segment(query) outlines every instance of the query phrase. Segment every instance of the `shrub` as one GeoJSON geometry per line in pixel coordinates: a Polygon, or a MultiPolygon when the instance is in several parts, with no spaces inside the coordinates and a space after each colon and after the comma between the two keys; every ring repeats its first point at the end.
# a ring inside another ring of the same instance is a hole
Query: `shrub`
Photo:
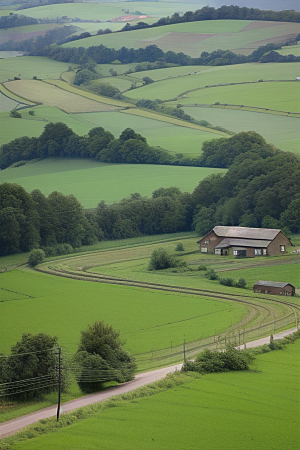
{"type": "Polygon", "coordinates": [[[218,280],[219,278],[217,274],[214,270],[215,269],[208,269],[205,275],[205,277],[211,280],[218,280]]]}
{"type": "Polygon", "coordinates": [[[22,117],[20,113],[18,111],[14,110],[13,110],[10,112],[10,116],[14,118],[20,118],[22,117]]]}
{"type": "Polygon", "coordinates": [[[184,248],[182,243],[178,243],[176,246],[176,249],[174,250],[179,251],[184,251],[184,248]]]}
{"type": "Polygon", "coordinates": [[[35,249],[31,251],[29,256],[28,263],[31,267],[34,267],[39,264],[43,262],[45,258],[45,252],[41,249],[35,249]]]}
{"type": "Polygon", "coordinates": [[[221,285],[230,286],[234,286],[235,284],[234,280],[231,278],[221,278],[220,277],[219,282],[221,285]]]}
{"type": "Polygon", "coordinates": [[[32,110],[30,110],[29,113],[29,115],[34,116],[35,114],[36,113],[32,110]]]}
{"type": "Polygon", "coordinates": [[[245,279],[244,278],[240,278],[238,281],[238,282],[235,283],[235,286],[238,288],[246,288],[247,283],[245,279]]]}
{"type": "Polygon", "coordinates": [[[168,253],[165,249],[161,248],[160,248],[153,250],[148,268],[148,270],[159,270],[177,267],[179,267],[185,264],[185,262],[182,262],[168,253]]]}
{"type": "Polygon", "coordinates": [[[197,269],[195,270],[200,271],[206,271],[207,269],[208,268],[204,265],[199,265],[197,269]]]}
{"type": "Polygon", "coordinates": [[[235,349],[234,345],[229,345],[224,352],[213,350],[206,349],[202,352],[196,357],[195,361],[189,361],[185,363],[182,369],[184,371],[195,371],[201,373],[209,373],[224,372],[232,370],[248,370],[251,364],[254,360],[254,354],[246,350],[239,350],[235,349]]]}

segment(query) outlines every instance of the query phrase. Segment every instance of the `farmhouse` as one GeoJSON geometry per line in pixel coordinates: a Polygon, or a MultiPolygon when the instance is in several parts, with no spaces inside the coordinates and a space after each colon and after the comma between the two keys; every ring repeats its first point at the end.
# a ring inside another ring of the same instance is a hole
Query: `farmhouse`
{"type": "Polygon", "coordinates": [[[291,244],[289,239],[282,233],[280,229],[252,228],[246,227],[216,226],[198,242],[200,246],[200,252],[203,253],[221,255],[232,255],[238,257],[271,256],[279,255],[286,253],[286,247],[291,244]]]}
{"type": "Polygon", "coordinates": [[[254,284],[253,291],[257,293],[262,293],[280,295],[289,295],[294,296],[295,294],[295,287],[289,283],[283,282],[277,282],[261,280],[254,284]]]}

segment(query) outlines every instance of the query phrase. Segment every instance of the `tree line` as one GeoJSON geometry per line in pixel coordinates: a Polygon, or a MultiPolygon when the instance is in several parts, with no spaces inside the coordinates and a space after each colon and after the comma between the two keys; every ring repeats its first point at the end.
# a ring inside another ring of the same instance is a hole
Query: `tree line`
{"type": "Polygon", "coordinates": [[[0,256],[42,248],[48,256],[64,251],[63,245],[69,244],[64,250],[68,252],[83,245],[91,245],[100,240],[107,240],[194,230],[203,235],[216,225],[224,225],[275,228],[284,228],[287,233],[300,233],[300,162],[298,157],[293,154],[281,151],[266,143],[262,137],[254,132],[242,132],[228,139],[213,140],[203,146],[203,162],[206,167],[224,167],[228,169],[225,175],[212,175],[202,180],[191,194],[180,191],[177,187],[161,188],[153,192],[151,198],[135,193],[119,202],[109,205],[102,200],[94,211],[86,211],[74,196],[53,192],[47,197],[36,189],[30,194],[17,184],[4,183],[0,185],[0,256]]]}

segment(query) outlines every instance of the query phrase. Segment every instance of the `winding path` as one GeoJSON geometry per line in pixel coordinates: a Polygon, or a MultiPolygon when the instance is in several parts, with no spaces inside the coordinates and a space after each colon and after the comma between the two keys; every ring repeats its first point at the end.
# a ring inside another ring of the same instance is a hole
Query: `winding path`
{"type": "MultiPolygon", "coordinates": [[[[182,365],[180,362],[179,364],[149,372],[138,374],[133,380],[118,386],[109,389],[103,392],[88,395],[68,402],[62,405],[61,409],[61,413],[65,413],[91,404],[103,401],[113,396],[126,393],[150,383],[157,381],[165,377],[168,373],[172,373],[181,369],[182,365]]],[[[0,424],[0,439],[16,433],[20,430],[40,420],[56,416],[57,410],[56,406],[52,406],[0,424]]],[[[247,348],[257,347],[269,343],[271,337],[267,337],[247,343],[247,348]]],[[[273,339],[281,339],[286,336],[295,332],[298,328],[294,328],[275,334],[273,339]]]]}

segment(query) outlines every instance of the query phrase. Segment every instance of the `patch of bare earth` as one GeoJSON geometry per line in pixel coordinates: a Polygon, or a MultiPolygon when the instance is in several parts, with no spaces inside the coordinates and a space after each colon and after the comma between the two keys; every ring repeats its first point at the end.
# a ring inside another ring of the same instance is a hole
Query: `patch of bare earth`
{"type": "Polygon", "coordinates": [[[176,43],[181,44],[192,43],[199,42],[206,39],[211,37],[215,35],[213,34],[187,33],[173,32],[169,32],[171,33],[166,33],[166,34],[155,38],[151,38],[139,41],[138,44],[142,43],[147,42],[147,45],[149,45],[149,41],[155,41],[155,45],[176,44],[176,43]]]}
{"type": "Polygon", "coordinates": [[[282,25],[282,22],[278,22],[262,21],[254,21],[241,30],[242,31],[246,31],[256,29],[269,27],[273,26],[282,25]]]}
{"type": "Polygon", "coordinates": [[[6,88],[23,98],[27,99],[34,102],[41,103],[48,106],[54,106],[68,113],[96,112],[107,111],[113,111],[119,109],[113,106],[101,103],[64,90],[56,86],[37,80],[19,80],[15,81],[12,81],[5,83],[6,88]]]}

